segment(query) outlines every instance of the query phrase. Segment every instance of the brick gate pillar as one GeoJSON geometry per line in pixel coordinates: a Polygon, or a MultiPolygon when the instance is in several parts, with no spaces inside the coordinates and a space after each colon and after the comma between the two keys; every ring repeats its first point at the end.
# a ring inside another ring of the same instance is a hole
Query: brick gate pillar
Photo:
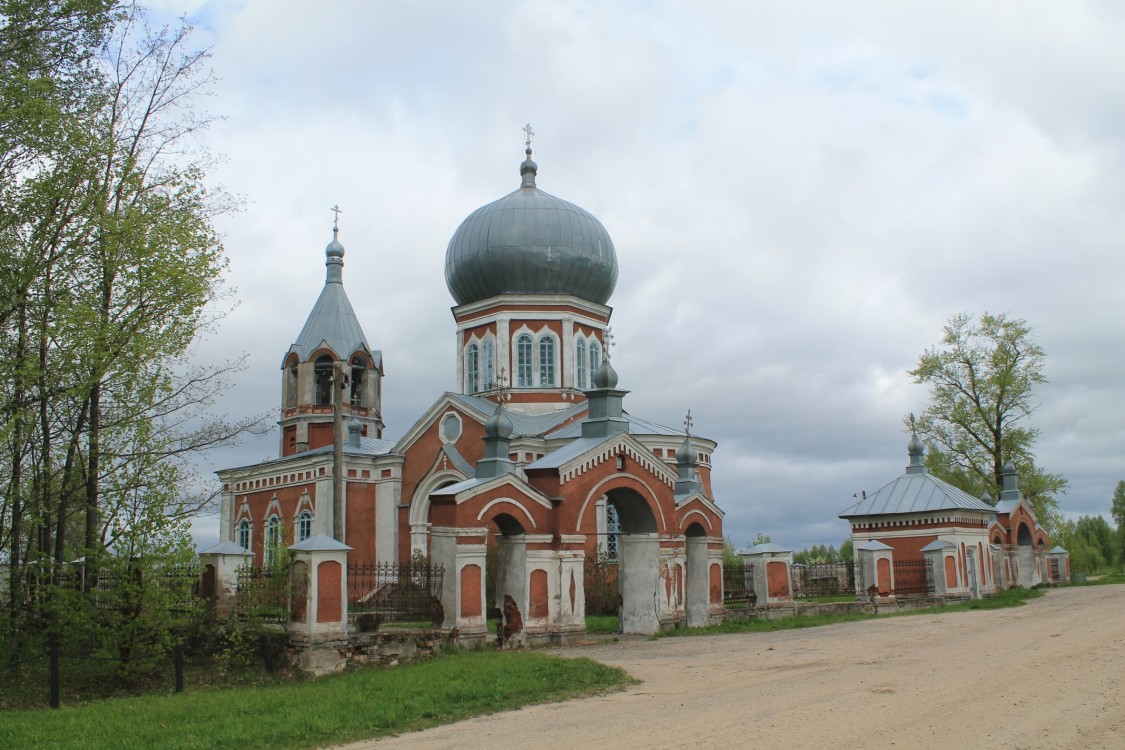
{"type": "Polygon", "coordinates": [[[757,607],[764,607],[791,604],[793,599],[791,575],[791,551],[776,544],[768,542],[756,545],[741,555],[745,561],[754,564],[753,578],[757,607]]]}
{"type": "Polygon", "coordinates": [[[290,584],[290,619],[287,627],[290,645],[297,653],[298,667],[318,675],[343,670],[347,660],[347,627],[348,613],[347,554],[350,547],[324,534],[316,534],[288,548],[293,554],[290,584]]]}
{"type": "MultiPolygon", "coordinates": [[[[948,576],[949,570],[945,560],[954,558],[947,556],[947,550],[955,549],[955,545],[947,541],[936,540],[921,548],[925,559],[930,563],[933,575],[935,594],[941,596],[947,594],[950,587],[948,576]]],[[[956,580],[952,584],[956,586],[956,580]]],[[[957,572],[954,567],[953,573],[957,572]]]]}
{"type": "Polygon", "coordinates": [[[458,528],[433,526],[430,531],[432,563],[444,566],[441,600],[444,616],[442,628],[447,631],[457,630],[461,640],[478,641],[487,638],[486,601],[486,544],[487,530],[483,528],[458,528]]]}
{"type": "Polygon", "coordinates": [[[878,597],[884,601],[894,601],[893,548],[886,544],[877,540],[871,540],[856,547],[862,572],[863,585],[866,589],[856,594],[868,599],[870,587],[875,586],[878,597]]]}
{"type": "Polygon", "coordinates": [[[234,605],[237,588],[237,570],[249,563],[253,554],[233,541],[224,541],[198,553],[203,571],[202,592],[209,605],[213,607],[216,614],[227,615],[234,605]]]}

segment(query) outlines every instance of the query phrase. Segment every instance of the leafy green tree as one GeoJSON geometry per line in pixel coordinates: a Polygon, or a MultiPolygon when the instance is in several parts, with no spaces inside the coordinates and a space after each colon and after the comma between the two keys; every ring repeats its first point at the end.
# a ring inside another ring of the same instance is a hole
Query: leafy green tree
{"type": "Polygon", "coordinates": [[[930,402],[916,423],[916,431],[930,444],[926,461],[931,473],[978,497],[986,491],[997,498],[1002,486],[1003,465],[1011,459],[1019,471],[1021,491],[1034,508],[1039,520],[1050,530],[1059,523],[1056,495],[1066,491],[1067,483],[1062,476],[1045,472],[1036,465],[1033,450],[1039,431],[1030,425],[1030,416],[1039,405],[1036,388],[1047,381],[1043,373],[1046,353],[1034,340],[1032,328],[1024,320],[986,313],[977,320],[964,313],[955,315],[944,325],[941,343],[922,353],[915,369],[910,371],[916,383],[930,386],[930,402]]]}
{"type": "MultiPolygon", "coordinates": [[[[85,600],[92,601],[98,575],[123,564],[159,566],[174,558],[188,541],[186,522],[209,498],[188,490],[193,480],[190,455],[226,443],[254,425],[255,419],[232,424],[209,416],[209,405],[232,367],[198,368],[187,359],[192,341],[209,322],[209,307],[219,295],[226,259],[211,220],[232,203],[203,185],[209,158],[192,146],[192,135],[211,120],[194,108],[194,98],[211,80],[205,53],[189,46],[189,27],[150,29],[141,10],[127,2],[0,0],[0,90],[9,95],[0,106],[0,397],[0,442],[6,454],[0,469],[0,539],[12,570],[8,620],[61,613],[26,593],[33,578],[38,592],[60,583],[68,560],[82,559],[85,600]]],[[[117,610],[157,623],[155,600],[146,596],[137,607],[117,610]]],[[[90,619],[119,634],[131,632],[132,625],[90,619]]]]}
{"type": "Polygon", "coordinates": [[[1125,480],[1121,480],[1116,486],[1111,501],[1111,514],[1116,524],[1117,538],[1117,554],[1114,559],[1120,564],[1125,565],[1125,480]]]}

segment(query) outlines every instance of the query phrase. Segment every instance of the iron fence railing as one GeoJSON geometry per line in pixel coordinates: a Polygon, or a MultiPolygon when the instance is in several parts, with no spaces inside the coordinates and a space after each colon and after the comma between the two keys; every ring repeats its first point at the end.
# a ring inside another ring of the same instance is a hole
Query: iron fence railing
{"type": "Polygon", "coordinates": [[[401,564],[387,563],[355,564],[348,565],[348,622],[354,622],[367,629],[374,629],[384,623],[412,623],[440,626],[442,617],[440,604],[444,567],[426,562],[412,562],[401,564]]]}
{"type": "Polygon", "coordinates": [[[794,596],[798,598],[850,595],[855,592],[856,572],[854,562],[849,560],[831,563],[809,564],[795,564],[791,568],[794,596]]]}
{"type": "Polygon", "coordinates": [[[925,595],[935,593],[935,587],[932,560],[905,559],[907,560],[893,560],[894,576],[894,594],[899,595],[925,595]]]}
{"type": "Polygon", "coordinates": [[[236,576],[235,614],[240,618],[257,620],[268,623],[284,624],[289,620],[290,574],[289,566],[245,566],[237,569],[236,576]]]}
{"type": "Polygon", "coordinates": [[[757,598],[754,588],[754,563],[744,563],[740,565],[723,565],[723,573],[724,605],[744,605],[748,604],[752,606],[756,603],[757,598]]]}

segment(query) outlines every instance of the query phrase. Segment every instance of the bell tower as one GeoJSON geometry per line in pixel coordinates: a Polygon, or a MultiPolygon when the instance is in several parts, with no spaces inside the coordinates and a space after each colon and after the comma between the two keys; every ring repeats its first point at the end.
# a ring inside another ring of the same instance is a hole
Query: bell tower
{"type": "Polygon", "coordinates": [[[344,249],[338,238],[338,207],[334,207],[333,239],[325,249],[327,271],[325,284],[297,339],[282,359],[281,455],[285,456],[333,445],[337,405],[344,421],[358,420],[361,437],[381,438],[384,425],[381,418],[381,384],[383,369],[381,352],[370,347],[343,287],[342,276],[344,249]]]}

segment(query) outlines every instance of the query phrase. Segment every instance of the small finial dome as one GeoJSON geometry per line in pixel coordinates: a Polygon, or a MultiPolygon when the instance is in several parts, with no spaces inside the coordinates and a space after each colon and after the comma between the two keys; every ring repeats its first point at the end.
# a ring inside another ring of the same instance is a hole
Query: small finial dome
{"type": "Polygon", "coordinates": [[[677,463],[686,465],[694,463],[695,459],[695,452],[691,443],[690,435],[685,435],[684,441],[677,450],[675,455],[677,463]]]}
{"type": "Polygon", "coordinates": [[[1003,465],[1003,473],[1008,474],[1016,474],[1016,469],[1013,462],[1009,460],[1003,465]]]}
{"type": "Polygon", "coordinates": [[[362,423],[356,418],[348,419],[347,426],[348,435],[347,440],[348,445],[355,447],[359,447],[362,434],[362,423]]]}
{"type": "Polygon", "coordinates": [[[338,229],[334,228],[333,231],[333,239],[327,246],[325,251],[327,258],[342,258],[345,253],[345,249],[338,239],[338,229]]]}
{"type": "Polygon", "coordinates": [[[912,433],[912,436],[908,444],[908,455],[913,458],[922,456],[924,452],[923,444],[916,433],[912,433]]]}
{"type": "Polygon", "coordinates": [[[606,358],[602,362],[599,368],[594,375],[592,380],[594,388],[615,388],[618,383],[618,375],[610,363],[610,359],[606,358]]]}
{"type": "Polygon", "coordinates": [[[493,414],[486,422],[484,426],[486,437],[499,438],[507,439],[511,437],[514,428],[512,423],[504,411],[502,403],[498,403],[496,409],[493,414]]]}

